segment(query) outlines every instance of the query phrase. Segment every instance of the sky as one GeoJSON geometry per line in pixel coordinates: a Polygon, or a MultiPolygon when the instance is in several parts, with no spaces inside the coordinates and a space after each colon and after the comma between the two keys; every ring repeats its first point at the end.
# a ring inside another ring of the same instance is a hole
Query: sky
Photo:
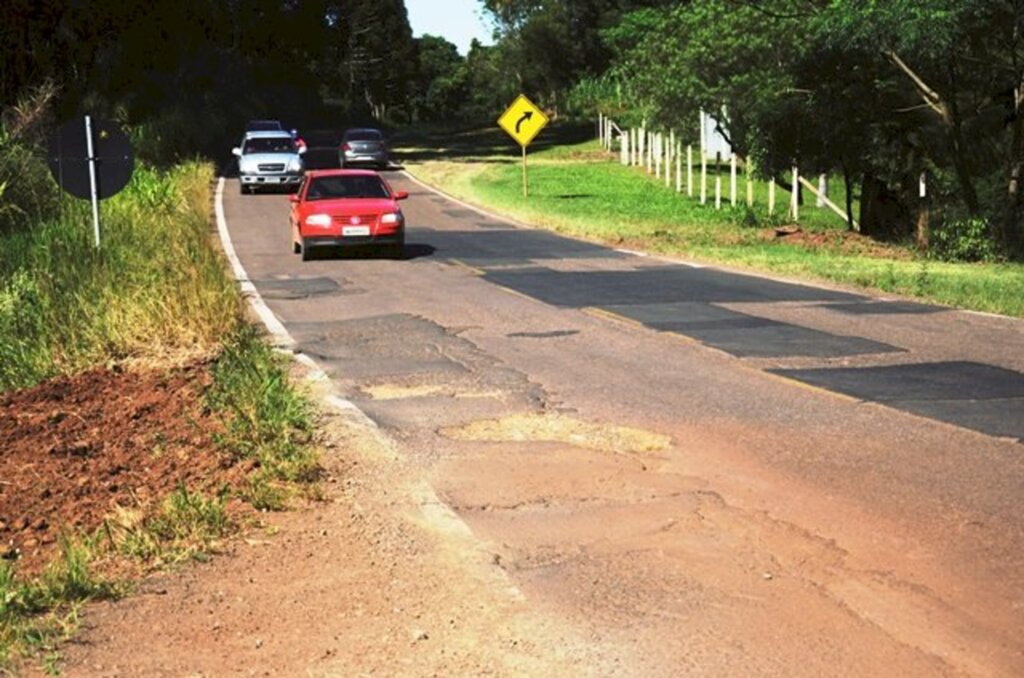
{"type": "Polygon", "coordinates": [[[482,4],[477,0],[405,0],[409,21],[415,38],[424,34],[439,35],[456,45],[460,54],[464,56],[468,53],[470,43],[474,37],[484,44],[492,44],[491,29],[487,20],[483,18],[482,4]]]}

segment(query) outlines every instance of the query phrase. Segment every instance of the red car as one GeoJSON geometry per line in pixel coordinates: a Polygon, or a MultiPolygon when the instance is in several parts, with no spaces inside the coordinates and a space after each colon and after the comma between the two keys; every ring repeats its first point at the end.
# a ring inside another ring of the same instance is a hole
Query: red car
{"type": "Polygon", "coordinates": [[[400,258],[404,250],[405,232],[404,216],[397,203],[409,196],[405,191],[396,192],[377,172],[365,170],[322,170],[307,172],[303,182],[297,193],[290,196],[293,252],[301,253],[303,262],[309,260],[314,249],[332,247],[368,246],[381,247],[392,257],[400,258]]]}

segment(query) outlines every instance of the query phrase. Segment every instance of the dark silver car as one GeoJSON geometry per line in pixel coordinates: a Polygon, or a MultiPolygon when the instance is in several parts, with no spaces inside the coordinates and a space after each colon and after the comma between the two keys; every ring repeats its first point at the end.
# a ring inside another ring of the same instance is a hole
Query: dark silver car
{"type": "Polygon", "coordinates": [[[346,131],[343,136],[339,150],[339,163],[342,168],[363,165],[373,166],[378,169],[388,168],[389,160],[388,150],[384,136],[379,130],[371,128],[354,128],[346,131]]]}

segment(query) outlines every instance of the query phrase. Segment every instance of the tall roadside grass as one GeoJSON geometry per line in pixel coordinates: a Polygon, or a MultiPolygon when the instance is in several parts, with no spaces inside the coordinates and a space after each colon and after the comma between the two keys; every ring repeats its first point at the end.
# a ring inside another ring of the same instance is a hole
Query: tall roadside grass
{"type": "Polygon", "coordinates": [[[243,496],[258,509],[279,510],[285,506],[290,487],[314,488],[320,473],[318,456],[312,446],[313,418],[310,403],[289,386],[282,357],[274,353],[255,333],[251,326],[245,326],[229,338],[213,369],[213,385],[207,394],[207,405],[225,419],[226,431],[218,441],[222,448],[238,458],[252,460],[258,466],[250,477],[243,496]]]}
{"type": "Polygon", "coordinates": [[[293,494],[316,495],[319,475],[318,450],[314,447],[312,407],[288,380],[286,366],[243,318],[241,299],[209,232],[213,165],[194,160],[163,171],[139,165],[125,191],[101,204],[101,247],[94,247],[91,209],[87,203],[60,195],[45,169],[39,149],[7,136],[0,120],[0,393],[114,361],[136,360],[158,367],[209,359],[213,382],[204,403],[222,426],[217,448],[203,452],[253,470],[244,481],[216,489],[214,497],[182,485],[161,500],[132,511],[114,509],[99,533],[66,539],[60,556],[39,577],[18,573],[16,563],[0,559],[0,676],[29,657],[42,657],[48,669],[56,668],[58,645],[74,631],[81,603],[122,594],[127,587],[98,575],[92,561],[100,559],[100,571],[116,558],[126,558],[149,569],[202,557],[240,526],[227,510],[230,498],[239,496],[259,509],[282,509],[293,494]],[[4,176],[22,181],[14,191],[4,176]]]}
{"type": "Polygon", "coordinates": [[[0,391],[30,385],[56,374],[74,372],[92,365],[132,357],[166,357],[167,353],[211,351],[239,320],[239,299],[218,254],[209,241],[209,212],[212,166],[194,161],[163,172],[139,166],[126,190],[101,204],[102,234],[100,248],[94,247],[91,214],[88,203],[61,197],[61,216],[23,225],[0,238],[0,391]]]}
{"type": "MultiPolygon", "coordinates": [[[[493,130],[452,135],[439,139],[415,139],[416,147],[407,148],[408,169],[417,177],[453,195],[521,221],[590,240],[798,278],[832,282],[908,296],[957,307],[1024,317],[1024,265],[1017,263],[955,263],[932,260],[911,247],[879,243],[849,232],[847,224],[827,208],[801,207],[801,234],[776,238],[773,228],[782,222],[790,194],[780,188],[776,193],[775,214],[767,215],[767,187],[762,182],[755,185],[755,208],[746,208],[744,177],[739,177],[739,206],[728,206],[729,170],[723,169],[723,208],[715,209],[712,178],[706,204],[686,195],[685,175],[682,195],[659,180],[637,168],[623,167],[594,141],[560,144],[549,140],[561,134],[556,127],[529,157],[529,198],[522,197],[522,166],[507,140],[499,147],[493,130]]],[[[842,205],[841,191],[832,197],[842,205]]]]}

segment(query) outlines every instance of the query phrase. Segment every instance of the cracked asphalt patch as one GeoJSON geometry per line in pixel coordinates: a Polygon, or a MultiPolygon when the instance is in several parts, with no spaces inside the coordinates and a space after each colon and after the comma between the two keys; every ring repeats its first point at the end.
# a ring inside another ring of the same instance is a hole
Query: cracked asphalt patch
{"type": "Polygon", "coordinates": [[[591,423],[559,414],[537,413],[513,414],[502,419],[473,422],[463,427],[442,429],[440,434],[456,440],[501,442],[515,441],[559,442],[598,451],[626,454],[659,451],[669,447],[672,441],[668,436],[625,426],[591,423]]]}

